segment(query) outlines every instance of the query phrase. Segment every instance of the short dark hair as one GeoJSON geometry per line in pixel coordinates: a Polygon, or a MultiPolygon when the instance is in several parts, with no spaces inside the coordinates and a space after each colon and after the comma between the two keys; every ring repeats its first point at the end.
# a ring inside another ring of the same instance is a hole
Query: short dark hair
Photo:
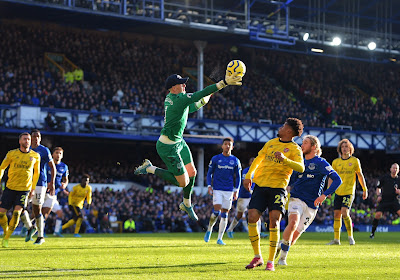
{"type": "Polygon", "coordinates": [[[26,135],[30,136],[31,135],[27,132],[24,132],[19,135],[19,139],[23,138],[21,137],[25,135],[26,135]]]}
{"type": "Polygon", "coordinates": [[[89,175],[85,173],[84,173],[81,178],[82,181],[84,179],[87,178],[90,180],[90,175],[89,175]]]}
{"type": "Polygon", "coordinates": [[[234,140],[232,138],[228,137],[227,137],[225,138],[224,138],[222,143],[226,142],[224,141],[229,141],[233,143],[234,143],[234,140]]]}
{"type": "Polygon", "coordinates": [[[36,129],[32,129],[31,132],[31,134],[36,133],[41,133],[40,130],[36,129]]]}
{"type": "Polygon", "coordinates": [[[303,124],[301,120],[296,118],[288,118],[287,117],[286,122],[292,129],[294,133],[294,136],[301,136],[301,135],[303,132],[303,128],[304,128],[303,124]]]}

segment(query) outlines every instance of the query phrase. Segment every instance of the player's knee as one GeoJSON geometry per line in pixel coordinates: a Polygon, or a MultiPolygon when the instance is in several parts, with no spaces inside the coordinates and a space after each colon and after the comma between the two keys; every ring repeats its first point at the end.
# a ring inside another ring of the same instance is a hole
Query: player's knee
{"type": "Polygon", "coordinates": [[[248,214],[248,222],[251,223],[256,223],[259,219],[260,215],[255,211],[249,211],[248,214]]]}

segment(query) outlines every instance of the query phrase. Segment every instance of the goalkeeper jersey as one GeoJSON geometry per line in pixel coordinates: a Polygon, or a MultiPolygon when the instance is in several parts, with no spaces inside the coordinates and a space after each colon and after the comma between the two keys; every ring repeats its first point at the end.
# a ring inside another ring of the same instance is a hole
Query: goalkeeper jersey
{"type": "Polygon", "coordinates": [[[171,140],[177,142],[181,141],[184,130],[186,126],[189,112],[191,113],[198,110],[194,103],[198,101],[202,98],[211,94],[218,91],[217,86],[214,84],[207,87],[200,91],[193,93],[183,93],[175,94],[169,93],[166,97],[164,104],[164,109],[165,113],[164,120],[164,126],[161,131],[161,135],[165,135],[171,140]]]}
{"type": "Polygon", "coordinates": [[[31,149],[27,152],[23,152],[19,149],[15,149],[8,152],[0,167],[0,181],[2,177],[6,168],[9,166],[7,186],[8,189],[18,191],[25,191],[30,190],[35,187],[37,182],[39,178],[40,170],[40,155],[31,149]]]}
{"type": "Polygon", "coordinates": [[[259,152],[258,155],[250,167],[249,171],[246,175],[245,179],[251,179],[254,173],[254,181],[259,187],[282,188],[286,188],[289,182],[293,170],[303,173],[305,168],[304,166],[302,150],[298,144],[292,141],[282,141],[278,138],[274,138],[267,142],[259,152]],[[275,152],[282,152],[286,158],[283,162],[274,157],[275,152]]]}
{"type": "Polygon", "coordinates": [[[92,201],[92,189],[90,185],[88,185],[84,188],[80,184],[76,185],[75,185],[69,195],[68,200],[69,205],[75,206],[80,208],[81,210],[83,207],[83,205],[86,198],[88,204],[90,205],[92,201]]]}

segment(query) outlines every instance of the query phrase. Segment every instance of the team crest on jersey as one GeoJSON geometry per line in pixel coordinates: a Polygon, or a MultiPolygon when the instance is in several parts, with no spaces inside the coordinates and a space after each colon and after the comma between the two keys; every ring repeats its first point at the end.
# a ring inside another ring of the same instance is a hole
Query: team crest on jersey
{"type": "Polygon", "coordinates": [[[33,161],[33,157],[30,157],[30,161],[33,161]]]}
{"type": "Polygon", "coordinates": [[[310,163],[308,166],[309,169],[311,170],[315,170],[316,167],[314,163],[310,163]]]}
{"type": "Polygon", "coordinates": [[[230,159],[229,164],[233,165],[235,163],[233,162],[235,161],[231,160],[230,159]]]}
{"type": "Polygon", "coordinates": [[[350,161],[349,166],[352,166],[352,163],[350,161]]]}
{"type": "Polygon", "coordinates": [[[282,151],[285,153],[289,152],[289,148],[286,148],[282,151]]]}

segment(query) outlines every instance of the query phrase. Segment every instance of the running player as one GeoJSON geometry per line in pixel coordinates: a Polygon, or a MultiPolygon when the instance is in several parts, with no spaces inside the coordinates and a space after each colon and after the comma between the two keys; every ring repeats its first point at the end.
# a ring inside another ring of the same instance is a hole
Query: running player
{"type": "Polygon", "coordinates": [[[89,184],[90,176],[84,173],[81,179],[81,184],[75,185],[70,193],[68,198],[69,208],[73,214],[73,217],[67,223],[62,226],[62,230],[63,230],[75,224],[76,224],[74,233],[74,237],[82,237],[79,234],[80,228],[83,221],[82,209],[86,198],[87,205],[86,203],[86,209],[89,209],[92,202],[92,189],[89,184]]]}
{"type": "Polygon", "coordinates": [[[135,169],[135,175],[144,174],[153,174],[173,184],[183,188],[184,200],[178,207],[187,213],[191,219],[198,221],[198,218],[193,209],[191,202],[191,194],[195,183],[196,169],[193,162],[191,151],[182,136],[187,123],[188,114],[196,111],[208,103],[211,95],[229,85],[241,86],[242,77],[235,75],[229,75],[227,71],[225,79],[215,84],[208,86],[202,90],[194,93],[186,93],[186,83],[189,78],[183,78],[179,75],[175,74],[168,77],[165,84],[165,89],[169,91],[164,103],[165,118],[164,119],[164,125],[156,145],[157,152],[167,167],[167,170],[156,167],[147,159],[140,166],[135,169]]]}
{"type": "Polygon", "coordinates": [[[211,159],[207,175],[208,193],[213,196],[213,212],[210,218],[208,228],[204,238],[204,242],[209,242],[213,227],[221,213],[221,216],[218,235],[217,244],[222,245],[226,245],[222,240],[228,221],[228,214],[232,204],[232,199],[236,200],[238,195],[237,191],[241,184],[241,164],[239,159],[232,154],[233,144],[233,140],[229,138],[224,138],[222,146],[222,153],[215,156],[211,159]]]}
{"type": "Polygon", "coordinates": [[[376,192],[378,196],[378,206],[376,210],[375,217],[373,221],[372,231],[370,237],[370,238],[374,238],[375,232],[378,226],[379,221],[386,210],[392,213],[397,213],[398,216],[400,216],[400,204],[396,196],[400,194],[400,179],[398,175],[399,171],[399,164],[393,163],[390,169],[390,175],[386,175],[381,178],[378,183],[376,192]]]}
{"type": "Polygon", "coordinates": [[[319,139],[316,136],[308,135],[303,138],[303,142],[301,147],[305,158],[304,162],[305,170],[303,173],[293,172],[290,184],[291,188],[288,209],[289,216],[287,225],[283,233],[282,239],[278,246],[276,257],[278,256],[280,251],[282,250],[281,256],[277,265],[287,265],[286,260],[290,246],[293,246],[302,233],[306,230],[313,221],[318,210],[319,205],[325,200],[327,196],[333,193],[338,188],[342,181],[337,173],[325,159],[320,157],[322,151],[319,139]],[[327,176],[332,179],[332,185],[322,194],[327,176]]]}
{"type": "Polygon", "coordinates": [[[275,256],[279,239],[279,226],[282,215],[285,211],[286,195],[286,189],[293,171],[304,172],[304,165],[302,152],[300,146],[293,141],[294,136],[301,136],[303,129],[303,125],[300,119],[293,118],[288,118],[283,126],[278,130],[278,138],[272,139],[266,143],[252,164],[247,174],[244,183],[244,185],[249,191],[253,180],[252,175],[256,184],[249,205],[248,218],[249,236],[254,252],[254,258],[245,268],[250,269],[263,265],[263,259],[261,255],[260,240],[260,234],[258,230],[257,223],[263,212],[267,209],[269,210],[269,224],[270,238],[269,255],[266,270],[275,271],[273,261],[275,256]]]}
{"type": "Polygon", "coordinates": [[[31,137],[29,133],[26,132],[19,135],[19,140],[20,148],[12,150],[8,152],[0,167],[0,182],[5,170],[9,165],[8,180],[0,201],[0,224],[3,229],[4,235],[3,233],[2,247],[7,248],[10,236],[18,225],[21,213],[27,205],[29,192],[35,187],[40,175],[40,155],[32,150],[30,149],[31,143],[31,137]],[[9,224],[8,225],[7,211],[13,207],[14,206],[13,214],[9,224]]]}
{"type": "MultiPolygon", "coordinates": [[[[340,158],[338,158],[333,161],[332,166],[339,175],[343,182],[335,192],[334,205],[334,239],[326,245],[340,245],[340,232],[342,225],[342,216],[347,230],[349,243],[351,245],[355,245],[355,241],[353,235],[353,227],[350,215],[350,209],[354,199],[356,183],[356,176],[363,190],[363,200],[367,199],[368,195],[368,192],[364,176],[362,172],[361,165],[359,159],[353,156],[354,151],[354,147],[348,139],[342,139],[338,144],[337,148],[340,158]]],[[[328,179],[328,186],[330,186],[332,180],[328,179]]]]}
{"type": "MultiPolygon", "coordinates": [[[[51,210],[57,215],[55,227],[54,231],[54,235],[62,237],[61,233],[61,229],[63,216],[63,212],[61,208],[57,199],[58,192],[64,192],[68,193],[66,190],[69,181],[68,178],[69,173],[68,166],[62,162],[63,154],[64,150],[60,147],[56,147],[53,152],[52,156],[55,163],[56,168],[55,189],[55,195],[51,195],[47,192],[45,196],[45,200],[43,205],[42,212],[46,220],[51,210]]],[[[48,170],[48,177],[51,177],[51,172],[52,171],[48,170]]]]}
{"type": "Polygon", "coordinates": [[[27,242],[31,240],[37,229],[38,233],[38,237],[34,243],[36,245],[40,245],[45,242],[44,235],[44,218],[42,214],[42,206],[44,202],[46,192],[48,187],[49,194],[54,195],[55,192],[54,185],[56,170],[55,165],[49,149],[41,144],[41,134],[39,130],[33,129],[31,133],[32,137],[32,144],[31,148],[35,151],[40,154],[41,158],[40,169],[40,176],[37,184],[35,189],[31,191],[31,195],[33,195],[32,202],[32,208],[33,212],[36,222],[36,227],[32,225],[29,216],[28,211],[25,210],[21,218],[24,224],[24,226],[28,228],[28,232],[25,241],[27,242]],[[47,165],[51,171],[51,176],[49,179],[47,176],[47,165]]]}

